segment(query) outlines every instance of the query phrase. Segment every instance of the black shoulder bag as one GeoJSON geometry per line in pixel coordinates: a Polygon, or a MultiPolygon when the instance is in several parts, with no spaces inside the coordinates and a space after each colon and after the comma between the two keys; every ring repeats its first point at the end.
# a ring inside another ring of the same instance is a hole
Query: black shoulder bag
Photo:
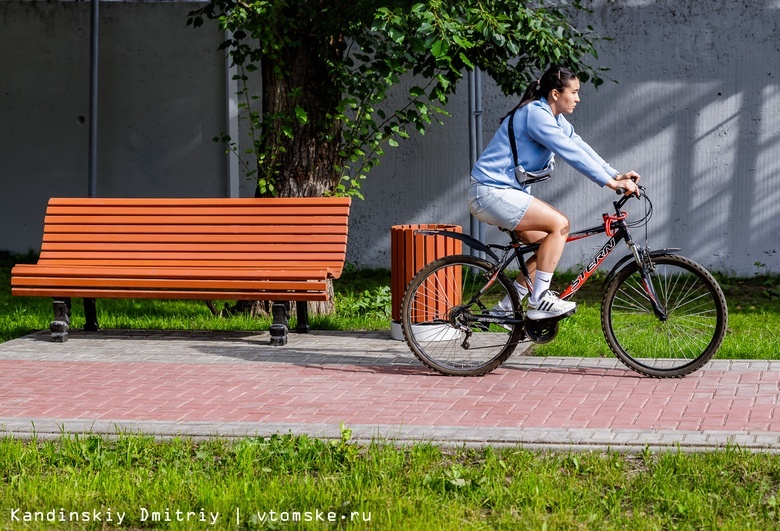
{"type": "Polygon", "coordinates": [[[527,172],[518,162],[518,158],[517,147],[513,124],[515,114],[517,109],[510,114],[508,128],[508,133],[513,157],[515,178],[520,185],[524,187],[549,179],[554,168],[554,157],[545,168],[536,172],[527,172]]]}

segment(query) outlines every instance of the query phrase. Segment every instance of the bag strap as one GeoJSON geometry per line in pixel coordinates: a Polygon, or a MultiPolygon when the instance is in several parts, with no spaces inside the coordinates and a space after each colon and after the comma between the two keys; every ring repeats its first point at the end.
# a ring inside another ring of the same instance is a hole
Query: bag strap
{"type": "MultiPolygon", "coordinates": [[[[509,115],[508,132],[514,165],[515,168],[519,166],[518,159],[517,145],[513,125],[515,115],[518,109],[516,109],[509,115]]],[[[551,177],[552,169],[549,172],[540,176],[534,176],[525,171],[523,172],[526,178],[521,182],[518,183],[522,186],[527,186],[531,184],[547,180],[551,177]]]]}
{"type": "Polygon", "coordinates": [[[518,156],[516,139],[514,133],[514,129],[513,125],[514,119],[517,109],[515,109],[509,116],[508,130],[508,134],[510,142],[513,157],[514,167],[519,166],[518,160],[518,156]]]}

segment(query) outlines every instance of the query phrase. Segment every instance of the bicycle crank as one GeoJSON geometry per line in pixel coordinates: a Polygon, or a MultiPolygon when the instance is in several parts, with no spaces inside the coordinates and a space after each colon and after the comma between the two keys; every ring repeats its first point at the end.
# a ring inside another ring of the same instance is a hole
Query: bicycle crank
{"type": "Polygon", "coordinates": [[[535,320],[526,319],[524,325],[525,333],[533,342],[541,344],[550,342],[556,337],[559,329],[559,322],[562,318],[549,318],[551,319],[535,320]]]}

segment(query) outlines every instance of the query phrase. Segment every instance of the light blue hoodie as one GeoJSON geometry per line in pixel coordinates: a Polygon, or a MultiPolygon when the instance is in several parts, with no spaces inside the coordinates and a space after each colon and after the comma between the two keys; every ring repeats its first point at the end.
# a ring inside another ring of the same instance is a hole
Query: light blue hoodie
{"type": "MultiPolygon", "coordinates": [[[[580,172],[602,187],[613,177],[620,174],[606,162],[585,142],[575,132],[572,126],[561,114],[554,116],[546,98],[533,101],[515,111],[513,126],[517,144],[518,162],[526,171],[539,171],[546,167],[556,155],[580,172]]],[[[522,188],[515,178],[511,147],[508,136],[509,115],[502,123],[472,169],[471,176],[480,183],[498,187],[507,187],[522,188]]]]}

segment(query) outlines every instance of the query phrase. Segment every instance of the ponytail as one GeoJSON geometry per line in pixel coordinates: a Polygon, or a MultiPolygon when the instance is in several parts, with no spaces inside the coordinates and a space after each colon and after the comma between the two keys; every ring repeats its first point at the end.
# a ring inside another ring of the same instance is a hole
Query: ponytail
{"type": "Polygon", "coordinates": [[[576,74],[568,68],[560,65],[556,65],[549,68],[539,79],[532,81],[523,94],[518,105],[508,112],[501,120],[501,123],[508,116],[520,108],[535,100],[545,97],[553,90],[563,91],[571,80],[577,78],[576,74]]]}

